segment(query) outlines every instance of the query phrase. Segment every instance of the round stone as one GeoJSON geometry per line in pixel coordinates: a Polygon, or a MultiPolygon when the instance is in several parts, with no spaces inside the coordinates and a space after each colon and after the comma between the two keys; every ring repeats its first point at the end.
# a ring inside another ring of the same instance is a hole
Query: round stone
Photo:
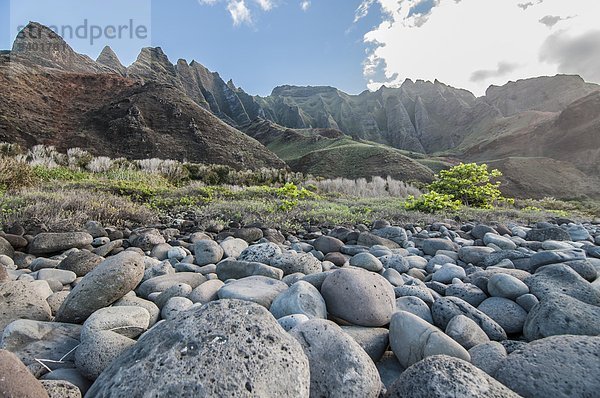
{"type": "Polygon", "coordinates": [[[513,300],[522,295],[529,293],[529,289],[525,283],[513,276],[506,274],[499,273],[491,276],[488,281],[487,287],[490,295],[496,297],[502,297],[513,300]]]}
{"type": "Polygon", "coordinates": [[[488,337],[482,329],[471,319],[463,315],[458,315],[450,320],[445,330],[446,334],[459,343],[463,347],[468,350],[479,344],[486,343],[490,341],[488,337]]]}
{"type": "Polygon", "coordinates": [[[527,317],[527,312],[514,301],[500,297],[490,297],[481,303],[477,308],[495,321],[509,334],[519,334],[523,331],[523,326],[527,317]]]}
{"type": "Polygon", "coordinates": [[[325,302],[319,291],[312,285],[304,281],[298,281],[289,288],[277,296],[271,304],[270,311],[276,319],[295,314],[301,314],[306,315],[309,319],[316,318],[327,319],[327,310],[325,302]]]}
{"type": "Polygon", "coordinates": [[[223,257],[224,252],[221,246],[214,241],[210,240],[201,240],[194,243],[193,247],[194,251],[195,263],[200,266],[204,266],[210,264],[217,264],[223,257]]]}
{"type": "Polygon", "coordinates": [[[378,272],[383,269],[383,265],[379,259],[372,254],[364,252],[366,253],[361,253],[357,254],[350,259],[350,265],[356,267],[364,269],[368,271],[374,272],[378,272]]]}
{"type": "Polygon", "coordinates": [[[328,312],[333,316],[355,325],[378,327],[385,325],[389,322],[395,309],[395,296],[394,291],[390,283],[380,275],[356,268],[334,270],[326,279],[321,286],[321,292],[327,305],[328,312]]]}

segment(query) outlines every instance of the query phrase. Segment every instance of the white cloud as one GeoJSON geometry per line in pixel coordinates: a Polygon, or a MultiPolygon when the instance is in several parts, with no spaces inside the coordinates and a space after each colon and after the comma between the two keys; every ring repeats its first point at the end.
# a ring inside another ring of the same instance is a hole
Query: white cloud
{"type": "Polygon", "coordinates": [[[259,5],[262,10],[266,11],[270,11],[274,6],[273,1],[271,0],[255,0],[255,2],[259,5]]]}
{"type": "Polygon", "coordinates": [[[300,5],[301,9],[306,12],[310,8],[311,4],[311,1],[309,0],[303,0],[300,5]]]}
{"type": "Polygon", "coordinates": [[[589,72],[595,68],[600,71],[600,63],[589,65],[600,58],[598,54],[586,58],[586,66],[578,69],[572,62],[565,68],[565,57],[559,54],[543,55],[541,50],[548,46],[547,41],[552,35],[559,37],[582,37],[589,41],[589,32],[597,29],[596,16],[600,14],[600,3],[587,0],[533,0],[528,2],[521,0],[436,0],[430,12],[425,14],[411,14],[411,10],[424,0],[364,0],[355,13],[357,20],[367,15],[371,7],[380,6],[383,16],[381,24],[366,34],[364,40],[369,48],[364,65],[364,73],[370,89],[376,89],[383,84],[399,86],[406,78],[432,80],[437,79],[450,85],[468,89],[480,96],[490,84],[503,84],[510,80],[543,75],[552,75],[567,70],[571,73],[578,73],[589,80],[597,79],[597,74],[589,72]],[[546,16],[557,16],[550,21],[546,16]],[[556,23],[540,23],[540,20],[556,23]]]}
{"type": "Polygon", "coordinates": [[[228,3],[227,8],[232,18],[234,26],[237,26],[243,23],[248,23],[248,24],[252,23],[252,17],[251,13],[244,0],[233,0],[228,3]]]}

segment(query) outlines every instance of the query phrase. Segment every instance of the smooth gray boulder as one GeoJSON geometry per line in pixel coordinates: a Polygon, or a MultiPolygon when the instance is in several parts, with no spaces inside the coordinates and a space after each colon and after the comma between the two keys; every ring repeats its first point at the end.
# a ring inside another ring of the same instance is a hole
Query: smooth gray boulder
{"type": "Polygon", "coordinates": [[[530,259],[530,272],[535,272],[539,268],[546,265],[555,264],[576,260],[583,260],[586,258],[586,254],[584,250],[572,248],[574,249],[552,250],[548,250],[539,252],[532,255],[530,259]]]}
{"type": "Polygon", "coordinates": [[[321,293],[327,305],[327,309],[330,314],[351,324],[360,326],[379,327],[386,325],[390,320],[395,308],[395,295],[391,284],[380,275],[357,268],[344,268],[335,271],[327,276],[321,287],[321,293]]]}
{"type": "Polygon", "coordinates": [[[263,276],[279,280],[283,278],[284,273],[281,269],[257,262],[239,261],[232,258],[228,258],[216,264],[216,272],[219,279],[223,281],[230,279],[240,279],[251,276],[263,276]]]}
{"type": "Polygon", "coordinates": [[[493,253],[494,249],[489,247],[481,246],[465,246],[460,248],[458,252],[459,258],[467,264],[482,265],[487,256],[493,253]]]}
{"type": "Polygon", "coordinates": [[[365,253],[359,253],[353,256],[350,260],[350,265],[356,267],[364,269],[368,271],[374,272],[378,272],[383,269],[383,265],[381,261],[371,253],[365,253]]]}
{"type": "Polygon", "coordinates": [[[529,312],[524,325],[523,330],[524,337],[529,341],[537,340],[546,337],[558,335],[600,335],[600,307],[587,304],[572,297],[558,293],[547,296],[529,312]]]}
{"type": "Polygon", "coordinates": [[[487,289],[490,296],[498,297],[502,297],[513,300],[522,295],[529,293],[529,289],[526,284],[517,278],[511,275],[499,273],[491,276],[488,281],[487,285],[487,289]]]}
{"type": "Polygon", "coordinates": [[[406,369],[388,390],[386,397],[403,398],[409,397],[415,398],[519,398],[519,395],[515,393],[478,368],[463,360],[444,355],[435,355],[427,358],[406,369]]]}
{"type": "Polygon", "coordinates": [[[218,299],[218,292],[225,284],[220,280],[217,279],[213,280],[209,280],[194,289],[188,297],[193,303],[205,304],[209,302],[214,301],[218,299]]]}
{"type": "Polygon", "coordinates": [[[153,326],[159,319],[160,315],[160,309],[152,302],[148,300],[139,297],[129,296],[127,295],[122,298],[113,304],[113,307],[122,306],[133,306],[143,308],[149,312],[150,318],[149,323],[149,327],[153,326]]]}
{"type": "Polygon", "coordinates": [[[224,252],[223,248],[216,242],[211,240],[200,240],[194,243],[193,247],[195,262],[198,266],[204,266],[210,264],[216,264],[223,258],[224,252]]]}
{"type": "Polygon", "coordinates": [[[507,356],[507,352],[505,348],[500,342],[490,341],[489,342],[477,345],[468,350],[471,357],[471,363],[491,376],[494,377],[496,372],[502,365],[507,356]]]}
{"type": "Polygon", "coordinates": [[[141,390],[148,396],[162,397],[171,396],[283,396],[308,397],[310,385],[309,362],[298,341],[284,331],[265,308],[257,304],[238,300],[219,300],[185,312],[170,321],[159,324],[142,336],[136,345],[115,361],[102,373],[88,392],[88,396],[136,396],[141,390]]]}
{"type": "Polygon", "coordinates": [[[568,295],[591,305],[600,306],[600,292],[593,287],[589,282],[584,279],[571,268],[563,264],[547,265],[541,268],[533,275],[529,277],[524,281],[529,287],[532,294],[542,301],[550,294],[558,293],[568,295]]]}
{"type": "Polygon", "coordinates": [[[311,254],[307,253],[302,253],[298,254],[294,252],[286,252],[272,258],[270,262],[271,266],[282,270],[284,275],[289,275],[295,273],[301,273],[306,275],[323,272],[321,261],[311,254]]]}
{"type": "Polygon", "coordinates": [[[397,357],[401,365],[406,368],[419,361],[429,356],[443,354],[463,359],[469,361],[470,357],[467,351],[459,344],[441,330],[413,314],[403,311],[398,311],[393,316],[390,324],[389,335],[390,345],[394,353],[397,357]]]}
{"type": "Polygon", "coordinates": [[[396,299],[396,310],[401,311],[405,311],[413,314],[417,316],[431,324],[433,324],[433,320],[429,306],[422,300],[420,298],[412,296],[406,296],[404,297],[400,297],[396,299]]]}
{"type": "Polygon", "coordinates": [[[135,288],[143,278],[144,268],[143,257],[134,252],[125,251],[104,261],[83,277],[67,297],[57,312],[56,317],[56,322],[82,323],[95,311],[110,305],[124,296],[135,288]]]}
{"type": "Polygon", "coordinates": [[[245,240],[238,238],[230,238],[223,240],[220,244],[223,250],[225,258],[234,258],[234,259],[238,258],[243,251],[249,246],[245,240]]]}
{"type": "Polygon", "coordinates": [[[190,286],[194,289],[203,283],[208,279],[202,274],[193,272],[177,272],[179,273],[157,276],[144,281],[136,290],[137,294],[146,299],[151,293],[158,292],[162,292],[179,283],[184,283],[190,286]]]}
{"type": "Polygon", "coordinates": [[[524,397],[538,398],[597,397],[600,390],[600,378],[596,377],[600,372],[600,337],[562,335],[549,337],[529,343],[526,347],[510,354],[496,373],[496,379],[524,397]]]}
{"type": "Polygon", "coordinates": [[[270,311],[276,319],[295,314],[301,314],[306,315],[309,319],[318,318],[327,319],[327,312],[326,303],[318,290],[312,285],[304,281],[298,281],[277,296],[273,301],[270,307],[270,311]]]}
{"type": "Polygon", "coordinates": [[[310,365],[310,396],[317,397],[378,397],[381,387],[381,382],[376,368],[372,360],[356,341],[348,335],[337,325],[330,321],[319,319],[313,319],[299,325],[290,331],[291,335],[298,340],[308,358],[310,365]]]}
{"type": "Polygon", "coordinates": [[[447,239],[437,238],[424,239],[422,246],[422,249],[425,254],[434,256],[439,250],[458,251],[459,247],[457,244],[447,239]]]}
{"type": "Polygon", "coordinates": [[[506,298],[498,297],[489,297],[476,308],[486,314],[503,328],[507,334],[520,334],[528,314],[522,307],[515,302],[506,298]]]}
{"type": "Polygon", "coordinates": [[[58,264],[58,269],[66,270],[74,272],[79,277],[84,276],[91,271],[105,259],[87,250],[79,250],[81,251],[72,252],[58,264]]]}
{"type": "Polygon", "coordinates": [[[274,299],[281,293],[288,289],[288,285],[281,281],[262,276],[253,276],[226,283],[218,292],[219,299],[235,299],[249,301],[259,304],[269,309],[274,299]]]}
{"type": "Polygon", "coordinates": [[[128,348],[136,344],[135,340],[111,331],[96,331],[81,339],[81,343],[77,348],[75,352],[75,365],[82,375],[91,380],[95,380],[108,366],[128,348]]]}
{"type": "Polygon", "coordinates": [[[450,296],[459,298],[476,307],[488,297],[484,291],[475,285],[470,283],[465,283],[461,284],[452,284],[447,287],[444,292],[446,296],[450,296]]]}
{"type": "Polygon", "coordinates": [[[28,247],[31,254],[38,255],[55,253],[74,248],[82,248],[91,245],[93,238],[88,232],[67,232],[65,233],[41,233],[35,236],[35,237],[28,247]]]}
{"type": "Polygon", "coordinates": [[[489,338],[481,328],[471,319],[463,315],[458,315],[450,320],[445,330],[446,334],[457,342],[467,350],[469,350],[477,345],[489,342],[489,338]]]}

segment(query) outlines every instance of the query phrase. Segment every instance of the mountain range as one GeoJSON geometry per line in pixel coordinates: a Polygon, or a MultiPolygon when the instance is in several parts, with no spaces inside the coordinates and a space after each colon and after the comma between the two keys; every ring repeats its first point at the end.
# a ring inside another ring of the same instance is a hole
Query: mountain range
{"type": "Polygon", "coordinates": [[[569,198],[600,195],[600,86],[586,82],[578,76],[561,75],[520,80],[501,86],[491,86],[482,97],[437,81],[407,80],[399,87],[351,95],[332,87],[279,86],[267,97],[253,96],[195,61],[178,60],[174,65],[160,48],[143,48],[133,65],[125,67],[108,46],[95,61],[73,51],[63,39],[42,25],[30,23],[16,40],[12,50],[0,53],[0,80],[5,92],[0,99],[0,141],[18,142],[27,146],[41,143],[54,145],[61,149],[78,146],[97,154],[135,158],[157,157],[225,164],[238,168],[282,167],[322,176],[358,178],[379,175],[414,181],[430,181],[435,171],[461,161],[486,162],[503,171],[506,193],[518,196],[537,197],[550,196],[569,198]],[[58,47],[60,51],[42,51],[36,49],[58,47]],[[33,30],[43,34],[28,35],[33,30]]]}

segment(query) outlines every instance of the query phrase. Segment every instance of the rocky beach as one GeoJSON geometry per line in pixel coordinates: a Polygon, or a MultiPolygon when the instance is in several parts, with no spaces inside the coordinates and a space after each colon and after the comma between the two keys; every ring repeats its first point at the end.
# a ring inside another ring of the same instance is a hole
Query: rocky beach
{"type": "Polygon", "coordinates": [[[132,230],[88,222],[83,231],[59,233],[28,231],[18,225],[8,226],[0,236],[0,294],[1,366],[0,395],[8,397],[228,396],[367,397],[593,397],[600,391],[600,224],[556,219],[531,225],[437,222],[422,228],[415,225],[396,226],[382,220],[368,226],[326,228],[310,227],[293,235],[259,225],[215,225],[203,231],[160,225],[132,230]]]}

